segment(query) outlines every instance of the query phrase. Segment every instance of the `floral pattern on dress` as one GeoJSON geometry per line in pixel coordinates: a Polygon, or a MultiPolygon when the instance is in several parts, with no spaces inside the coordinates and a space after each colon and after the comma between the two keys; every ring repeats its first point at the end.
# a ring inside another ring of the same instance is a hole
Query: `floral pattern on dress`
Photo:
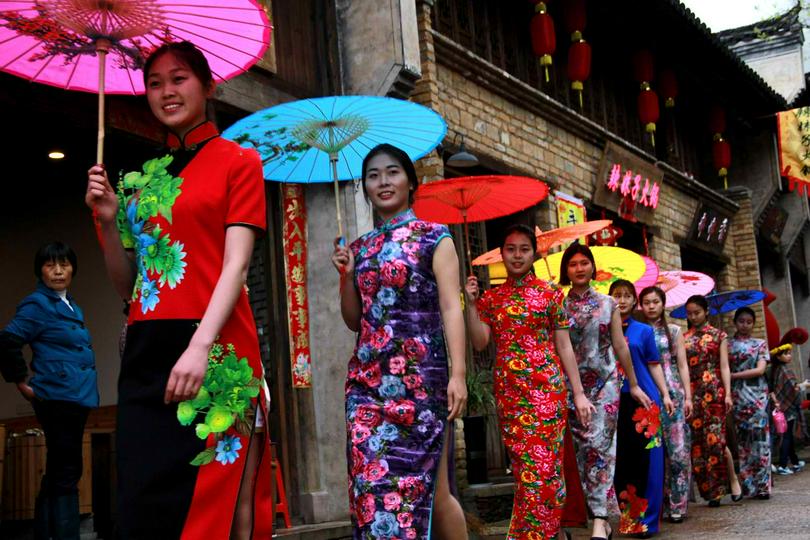
{"type": "Polygon", "coordinates": [[[648,506],[648,501],[637,495],[637,488],[631,484],[619,494],[621,513],[619,527],[620,532],[627,535],[636,534],[642,534],[648,532],[648,527],[644,520],[648,506]]]}
{"type": "Polygon", "coordinates": [[[701,497],[708,501],[718,499],[726,494],[727,473],[724,449],[726,445],[725,422],[725,393],[720,375],[720,344],[727,337],[726,333],[705,323],[702,327],[689,329],[684,336],[689,370],[693,401],[693,414],[690,420],[690,425],[692,432],[692,444],[691,451],[692,469],[701,497]]]}
{"type": "Polygon", "coordinates": [[[132,300],[136,301],[140,297],[141,312],[154,311],[159,301],[160,289],[166,285],[173,290],[183,279],[187,263],[183,260],[186,256],[183,242],[172,241],[169,234],[164,232],[154,219],[162,216],[170,225],[172,221],[172,208],[181,193],[182,178],[173,176],[166,170],[175,158],[171,154],[160,158],[152,159],[144,163],[141,172],[135,171],[125,174],[118,185],[119,208],[117,222],[123,246],[134,249],[137,271],[132,300]]]}
{"type": "Polygon", "coordinates": [[[436,279],[432,269],[432,257],[438,243],[449,234],[446,226],[418,220],[409,209],[355,241],[351,246],[355,259],[355,282],[362,304],[361,328],[354,355],[349,363],[346,384],[347,455],[349,474],[349,497],[355,539],[429,538],[434,486],[446,433],[448,366],[436,279]]]}
{"type": "Polygon", "coordinates": [[[508,278],[504,284],[483,294],[477,305],[481,320],[490,326],[497,349],[494,371],[494,391],[503,438],[510,455],[516,487],[508,540],[516,540],[525,538],[552,539],[558,534],[566,491],[563,476],[563,440],[566,421],[567,392],[553,341],[553,329],[568,328],[568,321],[562,306],[564,295],[560,288],[529,273],[519,279],[508,278]]]}
{"type": "Polygon", "coordinates": [[[178,403],[177,417],[182,426],[190,426],[198,416],[203,415],[203,420],[195,425],[195,432],[198,438],[212,442],[191,461],[191,465],[199,466],[209,464],[215,460],[224,465],[233,464],[239,456],[238,451],[243,447],[238,435],[247,437],[251,435],[255,419],[255,400],[261,391],[262,381],[255,376],[247,358],[239,358],[233,344],[222,344],[216,341],[209,352],[208,366],[204,380],[196,398],[178,403]]]}
{"type": "MultiPolygon", "coordinates": [[[[752,497],[761,494],[769,494],[771,481],[771,443],[769,430],[768,387],[764,374],[757,378],[732,380],[733,414],[736,429],[740,464],[739,479],[744,495],[752,497]]],[[[729,342],[729,364],[731,373],[755,369],[759,361],[770,362],[769,352],[765,340],[735,335],[729,342]]]]}
{"type": "Polygon", "coordinates": [[[661,415],[663,438],[667,454],[664,485],[664,514],[669,515],[685,515],[687,511],[689,486],[691,481],[690,432],[684,413],[685,390],[678,369],[677,358],[673,351],[681,330],[676,324],[668,324],[672,347],[668,341],[666,328],[660,322],[653,325],[665,380],[674,408],[674,413],[670,415],[665,414],[661,415]]]}
{"type": "Polygon", "coordinates": [[[569,321],[569,332],[585,394],[595,407],[589,426],[585,427],[577,421],[571,395],[569,392],[569,423],[575,443],[577,462],[588,506],[594,516],[619,516],[619,509],[613,484],[616,464],[616,431],[622,382],[612,345],[610,329],[611,321],[616,305],[612,298],[588,288],[581,296],[570,290],[564,304],[569,321]]]}

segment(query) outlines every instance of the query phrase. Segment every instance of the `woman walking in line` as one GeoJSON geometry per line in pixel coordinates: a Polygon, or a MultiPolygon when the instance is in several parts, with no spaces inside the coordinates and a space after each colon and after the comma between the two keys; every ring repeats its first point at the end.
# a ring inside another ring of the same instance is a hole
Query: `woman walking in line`
{"type": "Polygon", "coordinates": [[[586,395],[595,408],[590,423],[585,425],[572,415],[569,420],[576,447],[578,464],[588,507],[593,519],[592,538],[610,539],[613,534],[607,519],[620,515],[613,483],[616,459],[616,430],[622,381],[618,366],[620,363],[628,382],[630,396],[646,408],[650,408],[651,400],[639,386],[628,347],[623,334],[621,317],[612,298],[595,291],[589,284],[597,271],[593,255],[587,246],[573,242],[563,253],[560,270],[560,284],[572,286],[564,303],[570,326],[569,332],[577,363],[581,381],[586,395]]]}
{"type": "MultiPolygon", "coordinates": [[[[704,296],[694,295],[689,298],[685,306],[690,327],[684,337],[694,404],[693,414],[689,424],[692,430],[692,471],[702,498],[708,501],[709,506],[717,507],[727,491],[727,485],[730,479],[733,491],[736,479],[730,453],[726,447],[725,420],[733,405],[730,387],[730,375],[728,359],[728,342],[726,333],[708,324],[709,304],[704,296]]],[[[739,500],[743,495],[732,492],[733,501],[739,500]]]]}
{"type": "Polygon", "coordinates": [[[669,396],[673,403],[673,414],[661,414],[663,437],[666,453],[663,514],[673,523],[681,523],[687,514],[689,485],[691,481],[690,440],[690,432],[687,422],[693,411],[690,382],[683,335],[679,326],[675,324],[668,324],[664,310],[666,303],[666,296],[663,290],[654,286],[642,290],[639,296],[643,315],[648,323],[652,325],[669,396]]]}
{"type": "Polygon", "coordinates": [[[476,276],[469,276],[466,286],[468,327],[473,346],[481,351],[494,339],[497,349],[494,371],[494,391],[504,442],[509,452],[516,488],[508,539],[563,540],[570,535],[560,527],[566,489],[563,473],[563,441],[567,417],[567,393],[562,373],[563,369],[574,391],[573,401],[579,422],[587,426],[593,407],[584,395],[568,333],[568,321],[562,305],[564,296],[561,288],[536,277],[532,268],[536,251],[536,237],[531,229],[523,225],[513,225],[507,229],[501,253],[508,276],[506,282],[480,296],[476,276]]]}
{"type": "Polygon", "coordinates": [[[349,472],[349,497],[355,539],[420,538],[467,539],[465,522],[460,505],[450,493],[448,481],[448,440],[452,432],[452,420],[460,416],[466,403],[464,322],[459,292],[459,267],[455,249],[447,227],[417,219],[410,207],[418,181],[413,163],[404,151],[385,143],[372,149],[362,163],[363,190],[379,219],[375,228],[346,247],[336,238],[332,261],[340,275],[341,312],[348,329],[360,333],[354,355],[349,362],[346,386],[347,455],[349,472]]]}
{"type": "Polygon", "coordinates": [[[744,496],[769,499],[771,483],[771,458],[768,404],[769,398],[765,371],[770,358],[765,340],[751,337],[755,319],[755,312],[746,306],[735,311],[734,320],[736,334],[729,341],[729,361],[731,376],[733,403],[733,417],[736,430],[740,465],[739,480],[744,496]]]}
{"type": "Polygon", "coordinates": [[[108,273],[120,297],[131,300],[126,341],[119,380],[117,436],[119,531],[123,539],[180,538],[269,538],[272,522],[269,482],[255,480],[271,475],[263,372],[256,329],[245,286],[255,238],[264,232],[266,220],[263,174],[259,155],[220,137],[205,109],[216,87],[206,58],[191,42],[166,43],[153,52],[144,65],[146,96],[153,115],[167,128],[166,150],[143,165],[142,170],[123,174],[117,194],[110,184],[103,164],[89,169],[86,203],[94,210],[108,273]]]}
{"type": "Polygon", "coordinates": [[[619,279],[611,284],[609,293],[616,303],[621,316],[624,335],[629,347],[638,384],[654,403],[647,409],[639,406],[630,396],[627,381],[622,385],[617,430],[617,457],[614,484],[621,510],[620,533],[649,538],[658,532],[663,500],[664,458],[661,424],[661,416],[670,416],[673,412],[673,404],[666,385],[653,329],[649,326],[633,319],[632,314],[638,303],[635,287],[629,280],[619,279]]]}

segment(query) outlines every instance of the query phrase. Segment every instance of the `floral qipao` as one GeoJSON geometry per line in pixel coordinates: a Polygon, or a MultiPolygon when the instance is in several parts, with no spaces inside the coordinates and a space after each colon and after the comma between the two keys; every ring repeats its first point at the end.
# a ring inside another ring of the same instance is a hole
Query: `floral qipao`
{"type": "MultiPolygon", "coordinates": [[[[754,378],[732,380],[733,413],[737,436],[740,465],[739,479],[744,493],[748,497],[770,493],[771,473],[771,445],[769,429],[768,388],[765,374],[754,378]]],[[[759,361],[770,362],[769,352],[765,340],[735,335],[729,342],[729,365],[732,373],[755,369],[759,361]]]]}
{"type": "Polygon", "coordinates": [[[665,380],[674,408],[673,415],[661,414],[663,438],[667,454],[664,485],[664,514],[678,514],[682,516],[687,513],[689,487],[691,480],[691,465],[690,454],[691,444],[690,431],[684,413],[685,390],[678,368],[675,345],[681,333],[680,327],[674,324],[668,324],[669,338],[667,336],[667,330],[660,321],[654,325],[655,338],[660,357],[665,380]]]}
{"type": "Polygon", "coordinates": [[[585,394],[595,407],[589,426],[585,427],[577,421],[572,400],[573,394],[569,394],[569,422],[575,442],[578,466],[588,506],[593,516],[606,517],[620,515],[613,483],[616,463],[616,442],[615,437],[619,408],[620,391],[622,382],[613,348],[610,327],[616,304],[612,298],[588,288],[582,295],[570,290],[564,304],[566,314],[569,319],[569,332],[585,394]]]}
{"type": "Polygon", "coordinates": [[[726,492],[727,474],[724,450],[726,445],[725,422],[725,391],[723,387],[720,372],[720,345],[727,336],[725,332],[713,327],[707,323],[700,327],[693,327],[685,333],[685,343],[694,405],[690,425],[692,432],[692,446],[691,451],[692,469],[701,497],[709,501],[721,498],[726,492]]]}
{"type": "Polygon", "coordinates": [[[355,539],[399,538],[429,538],[434,488],[446,433],[448,365],[437,283],[432,267],[435,248],[449,233],[446,226],[419,220],[408,210],[383,223],[351,244],[355,260],[355,281],[362,303],[361,327],[354,355],[349,362],[346,386],[347,455],[349,475],[349,495],[355,539]]]}
{"type": "Polygon", "coordinates": [[[494,389],[498,413],[505,444],[509,451],[516,485],[510,528],[507,538],[513,540],[528,538],[543,539],[555,538],[559,530],[565,494],[565,482],[563,478],[563,441],[567,412],[567,392],[553,341],[553,330],[568,328],[568,322],[562,306],[564,295],[559,287],[539,279],[531,272],[518,279],[508,278],[505,283],[484,293],[478,303],[480,319],[491,328],[497,349],[494,377],[494,389]]]}
{"type": "MultiPolygon", "coordinates": [[[[169,374],[187,347],[206,310],[222,270],[226,232],[230,226],[243,226],[262,232],[266,222],[263,180],[259,155],[222,138],[210,122],[193,128],[182,142],[170,134],[167,153],[124,175],[119,183],[119,228],[123,246],[134,253],[136,274],[119,382],[117,445],[120,527],[123,538],[228,538],[257,414],[266,413],[263,373],[255,325],[246,291],[242,290],[210,353],[207,374],[197,398],[175,405],[166,405],[163,400],[169,374]]],[[[265,482],[258,482],[254,499],[254,537],[268,537],[271,531],[270,494],[265,482]]],[[[266,433],[254,447],[261,457],[268,455],[269,443],[266,433]]],[[[270,474],[268,459],[259,458],[259,478],[270,474]]]]}

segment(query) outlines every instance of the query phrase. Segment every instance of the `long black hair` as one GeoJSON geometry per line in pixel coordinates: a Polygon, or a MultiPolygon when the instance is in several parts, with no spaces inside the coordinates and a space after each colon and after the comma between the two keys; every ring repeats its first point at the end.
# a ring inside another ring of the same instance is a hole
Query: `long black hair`
{"type": "MultiPolygon", "coordinates": [[[[639,301],[643,303],[643,298],[650,294],[656,294],[665,308],[666,304],[666,294],[659,286],[649,286],[642,289],[639,295],[639,301]]],[[[668,323],[664,309],[662,307],[662,311],[660,319],[663,325],[667,341],[667,347],[671,354],[675,354],[674,347],[668,323]]],[[[647,320],[648,324],[651,321],[647,320]]]]}
{"type": "Polygon", "coordinates": [[[579,241],[574,241],[564,252],[560,264],[560,270],[559,285],[570,285],[570,279],[567,272],[568,264],[575,254],[582,254],[591,261],[593,268],[592,280],[596,274],[596,266],[594,257],[589,247],[578,242],[579,241]]]}
{"type": "MultiPolygon", "coordinates": [[[[703,308],[706,313],[707,320],[710,313],[709,308],[709,304],[705,296],[701,295],[693,295],[689,297],[684,305],[686,306],[689,304],[695,304],[703,308]]],[[[688,320],[687,316],[687,325],[690,329],[692,327],[692,323],[688,320]]]]}
{"type": "Polygon", "coordinates": [[[409,204],[412,204],[414,195],[419,185],[417,173],[414,165],[407,153],[397,147],[387,143],[383,143],[372,148],[363,160],[361,171],[362,187],[365,198],[368,200],[367,190],[365,181],[370,161],[378,155],[383,154],[387,155],[396,161],[402,168],[408,179],[410,189],[409,196],[409,204]]]}

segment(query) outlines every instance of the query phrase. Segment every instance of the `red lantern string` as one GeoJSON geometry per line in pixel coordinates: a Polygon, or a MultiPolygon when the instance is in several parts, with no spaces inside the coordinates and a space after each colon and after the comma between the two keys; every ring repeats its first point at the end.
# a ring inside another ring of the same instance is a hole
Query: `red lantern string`
{"type": "Polygon", "coordinates": [[[718,176],[722,178],[724,183],[724,189],[728,189],[728,172],[731,162],[731,147],[727,140],[723,137],[727,126],[725,109],[719,106],[715,106],[710,110],[709,117],[709,129],[713,135],[712,152],[713,164],[718,173],[718,176]]]}
{"type": "Polygon", "coordinates": [[[673,108],[678,94],[678,87],[676,75],[672,69],[664,69],[659,73],[658,80],[659,81],[658,86],[661,92],[662,97],[665,101],[665,108],[673,108]]]}
{"type": "Polygon", "coordinates": [[[650,134],[652,146],[655,147],[655,133],[656,127],[660,114],[658,103],[658,96],[651,87],[651,83],[654,77],[654,65],[652,53],[647,50],[640,50],[634,55],[633,60],[634,75],[641,88],[637,103],[639,118],[645,126],[645,130],[650,134]]]}
{"type": "Polygon", "coordinates": [[[589,78],[591,69],[591,47],[582,36],[587,21],[586,6],[585,0],[569,0],[564,3],[563,14],[564,23],[567,31],[571,36],[572,43],[569,52],[567,73],[573,90],[577,92],[580,109],[583,110],[583,97],[584,81],[589,78]]]}
{"type": "Polygon", "coordinates": [[[545,81],[549,83],[549,77],[548,68],[552,63],[552,56],[556,49],[556,37],[553,20],[547,11],[545,2],[540,1],[535,4],[535,14],[532,19],[530,25],[530,30],[533,50],[535,55],[539,57],[540,65],[544,68],[545,76],[545,81]]]}

